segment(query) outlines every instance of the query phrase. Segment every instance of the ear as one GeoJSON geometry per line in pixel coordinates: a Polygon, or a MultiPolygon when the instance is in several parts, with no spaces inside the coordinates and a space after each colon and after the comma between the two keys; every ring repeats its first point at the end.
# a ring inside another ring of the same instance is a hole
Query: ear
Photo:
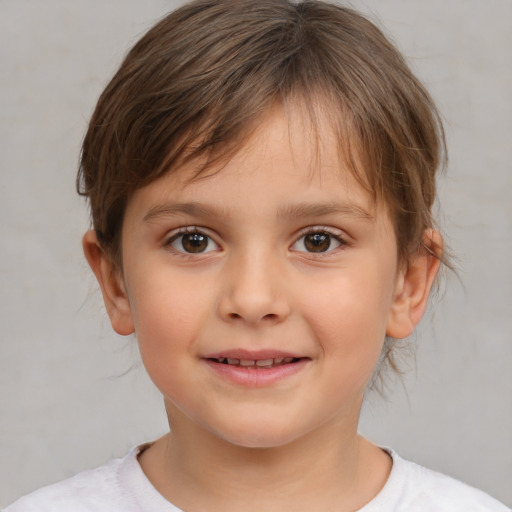
{"type": "Polygon", "coordinates": [[[429,228],[423,234],[423,244],[415,255],[413,255],[398,274],[394,294],[393,301],[388,320],[386,334],[391,337],[401,339],[408,337],[412,332],[421,319],[425,311],[431,289],[440,266],[443,249],[443,241],[439,232],[429,228]]]}
{"type": "Polygon", "coordinates": [[[101,246],[94,230],[89,230],[84,236],[82,240],[83,251],[87,260],[99,283],[106,309],[110,319],[113,328],[118,334],[125,335],[132,334],[135,330],[129,302],[121,272],[112,262],[101,246]]]}

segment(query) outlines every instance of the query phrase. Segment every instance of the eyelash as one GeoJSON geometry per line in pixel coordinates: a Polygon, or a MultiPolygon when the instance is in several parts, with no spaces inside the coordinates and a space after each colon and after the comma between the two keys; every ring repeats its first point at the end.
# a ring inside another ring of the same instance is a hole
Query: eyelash
{"type": "MultiPolygon", "coordinates": [[[[304,228],[291,246],[292,251],[320,256],[324,256],[340,248],[349,245],[345,238],[331,228],[319,226],[304,228]],[[326,250],[315,251],[294,249],[302,240],[302,245],[306,248],[304,240],[308,235],[314,235],[316,234],[328,235],[329,239],[329,245],[326,250]],[[338,245],[331,249],[333,239],[338,245]]],[[[203,255],[214,251],[219,248],[219,244],[201,228],[194,226],[190,226],[179,229],[177,232],[172,233],[165,241],[163,246],[182,256],[191,257],[195,255],[203,255]],[[207,240],[206,250],[193,251],[181,250],[172,245],[181,238],[182,240],[187,234],[191,234],[205,237],[207,240]],[[209,248],[213,244],[214,248],[209,248]]]]}
{"type": "Polygon", "coordinates": [[[198,227],[194,226],[186,226],[188,227],[181,228],[176,232],[172,234],[165,240],[163,246],[171,250],[175,253],[181,256],[188,257],[192,257],[196,254],[203,255],[213,251],[220,246],[215,242],[211,236],[207,234],[204,230],[198,227]],[[177,249],[177,248],[172,245],[181,238],[182,239],[189,234],[204,236],[207,240],[207,248],[212,244],[216,247],[209,250],[196,252],[177,249]]]}
{"type": "Polygon", "coordinates": [[[335,231],[334,229],[323,226],[306,227],[301,231],[299,236],[296,240],[292,245],[292,247],[296,245],[308,235],[323,234],[329,236],[330,242],[328,249],[324,251],[296,251],[321,257],[329,255],[337,249],[341,249],[349,244],[346,239],[342,236],[338,230],[335,231]],[[332,240],[335,240],[339,245],[331,249],[332,240]]]}

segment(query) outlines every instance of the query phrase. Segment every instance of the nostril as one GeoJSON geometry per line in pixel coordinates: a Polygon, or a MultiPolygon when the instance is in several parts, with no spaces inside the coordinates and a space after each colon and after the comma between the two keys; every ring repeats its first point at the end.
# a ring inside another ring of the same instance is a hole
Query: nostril
{"type": "MultiPolygon", "coordinates": [[[[269,313],[260,318],[262,319],[260,320],[271,321],[276,321],[279,317],[279,315],[273,313],[269,313]]],[[[233,312],[229,314],[229,318],[233,320],[237,320],[245,318],[244,317],[244,316],[240,314],[233,312]]]]}

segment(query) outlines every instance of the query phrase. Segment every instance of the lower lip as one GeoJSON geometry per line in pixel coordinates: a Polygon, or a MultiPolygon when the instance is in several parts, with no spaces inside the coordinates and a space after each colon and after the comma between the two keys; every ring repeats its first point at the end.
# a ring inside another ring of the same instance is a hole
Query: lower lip
{"type": "Polygon", "coordinates": [[[222,378],[235,384],[250,387],[263,387],[272,385],[303,370],[310,360],[308,359],[302,359],[293,363],[279,365],[268,369],[259,369],[252,367],[244,367],[219,363],[206,359],[205,361],[209,368],[222,378]]]}

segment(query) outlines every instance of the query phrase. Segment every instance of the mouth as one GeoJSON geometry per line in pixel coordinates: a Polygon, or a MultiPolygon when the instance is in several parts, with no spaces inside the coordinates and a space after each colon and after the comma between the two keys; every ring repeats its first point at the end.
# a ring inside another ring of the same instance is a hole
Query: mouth
{"type": "Polygon", "coordinates": [[[259,359],[243,359],[224,357],[216,357],[214,358],[208,358],[208,360],[214,363],[257,370],[271,369],[277,367],[296,363],[307,358],[293,357],[282,357],[259,359]]]}
{"type": "Polygon", "coordinates": [[[220,352],[207,354],[203,358],[209,368],[222,380],[238,386],[253,388],[261,388],[274,385],[296,375],[302,374],[312,361],[312,357],[305,357],[298,354],[271,349],[254,350],[236,349],[230,349],[220,352]]]}

